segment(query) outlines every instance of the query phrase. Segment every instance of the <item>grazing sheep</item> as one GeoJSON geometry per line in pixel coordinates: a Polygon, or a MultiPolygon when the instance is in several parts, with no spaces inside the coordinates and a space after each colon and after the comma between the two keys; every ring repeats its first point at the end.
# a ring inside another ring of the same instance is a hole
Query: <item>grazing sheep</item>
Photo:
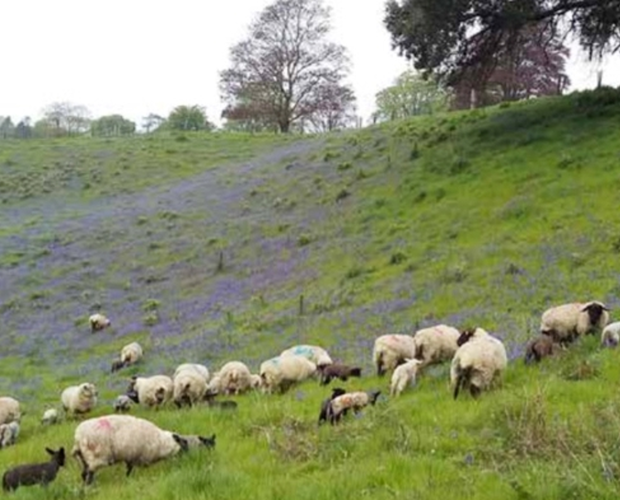
{"type": "Polygon", "coordinates": [[[322,402],[318,422],[319,426],[320,425],[327,420],[328,409],[330,404],[333,399],[346,393],[345,389],[337,387],[332,389],[332,393],[330,397],[326,399],[322,402]]]}
{"type": "Polygon", "coordinates": [[[222,381],[219,372],[215,372],[210,379],[207,385],[207,391],[205,397],[215,396],[222,392],[223,392],[222,385],[222,381]]]}
{"type": "Polygon", "coordinates": [[[129,412],[133,403],[130,397],[125,394],[117,396],[113,404],[113,408],[116,413],[125,413],[129,412]]]}
{"type": "Polygon", "coordinates": [[[176,368],[172,378],[174,379],[181,371],[192,371],[201,376],[207,383],[210,378],[210,374],[208,368],[202,364],[192,363],[183,363],[176,368]]]}
{"type": "Polygon", "coordinates": [[[312,345],[298,345],[283,351],[279,356],[301,356],[307,359],[319,367],[332,364],[333,362],[331,358],[325,349],[321,347],[312,345]]]}
{"type": "Polygon", "coordinates": [[[184,405],[191,406],[203,399],[207,391],[207,379],[202,371],[197,369],[193,364],[185,364],[178,368],[175,372],[173,380],[173,399],[176,406],[180,408],[184,405]]]}
{"type": "Polygon", "coordinates": [[[49,448],[44,448],[51,457],[50,461],[42,463],[20,465],[6,471],[2,481],[4,491],[11,491],[15,490],[20,486],[39,484],[45,486],[54,480],[58,472],[59,468],[65,465],[65,452],[62,446],[57,452],[49,448]]]}
{"type": "Polygon", "coordinates": [[[271,393],[277,390],[283,393],[296,383],[301,382],[313,376],[317,373],[317,368],[315,364],[304,357],[293,355],[286,355],[272,358],[262,363],[260,367],[260,375],[263,382],[263,391],[267,393],[271,393]]]}
{"type": "Polygon", "coordinates": [[[219,378],[219,389],[218,393],[229,395],[233,394],[236,395],[248,391],[252,386],[252,382],[251,373],[248,367],[243,362],[237,361],[232,361],[224,364],[217,374],[219,378]]]}
{"type": "Polygon", "coordinates": [[[259,374],[251,374],[251,388],[257,390],[261,388],[262,386],[262,380],[259,374]]]}
{"type": "Polygon", "coordinates": [[[59,418],[59,414],[57,410],[54,408],[49,408],[45,410],[41,419],[41,423],[44,425],[49,425],[57,423],[59,418]]]}
{"type": "Polygon", "coordinates": [[[525,364],[530,364],[532,361],[539,362],[544,358],[555,354],[560,350],[560,346],[555,342],[553,338],[547,335],[542,335],[542,334],[528,341],[526,346],[525,359],[525,364]]]}
{"type": "Polygon", "coordinates": [[[97,403],[98,392],[94,384],[90,383],[83,383],[77,386],[71,386],[62,391],[61,398],[62,405],[67,415],[73,415],[87,413],[93,409],[97,403]]]}
{"type": "Polygon", "coordinates": [[[186,451],[192,445],[203,445],[212,448],[215,444],[215,435],[209,438],[184,436],[161,429],[150,421],[127,415],[108,415],[83,421],[75,430],[72,454],[82,466],[82,479],[87,484],[92,483],[96,471],[106,466],[121,462],[126,463],[126,475],[129,476],[134,466],[145,466],[174,455],[181,451],[186,451]]]}
{"type": "Polygon", "coordinates": [[[333,364],[317,367],[321,376],[320,383],[322,385],[328,385],[335,377],[346,382],[349,377],[361,377],[361,367],[350,367],[350,366],[338,363],[333,363],[333,364]]]}
{"type": "Polygon", "coordinates": [[[415,358],[423,362],[420,369],[429,365],[441,363],[452,359],[458,347],[457,343],[460,333],[456,328],[443,324],[439,325],[419,330],[418,330],[413,337],[415,344],[415,358]]]}
{"type": "Polygon", "coordinates": [[[143,357],[143,350],[141,346],[138,342],[133,342],[126,345],[121,349],[120,359],[112,363],[111,372],[119,371],[120,369],[136,363],[143,357]]]}
{"type": "Polygon", "coordinates": [[[158,407],[165,404],[171,400],[173,395],[173,382],[171,378],[165,375],[156,375],[149,377],[143,377],[133,376],[126,395],[136,403],[150,407],[158,407]]]}
{"type": "Polygon", "coordinates": [[[6,447],[10,446],[15,444],[20,430],[20,423],[16,421],[13,421],[7,424],[0,424],[0,449],[6,447]]]}
{"type": "Polygon", "coordinates": [[[405,363],[398,366],[394,371],[391,379],[390,394],[392,397],[400,395],[407,385],[415,385],[416,381],[416,376],[419,369],[424,363],[424,361],[417,359],[408,359],[405,363]]]}
{"type": "Polygon", "coordinates": [[[472,396],[477,397],[481,391],[490,387],[493,381],[497,379],[507,365],[507,357],[505,347],[501,341],[493,337],[481,328],[464,331],[457,342],[459,346],[452,361],[450,374],[452,385],[454,389],[454,399],[457,399],[461,387],[469,389],[472,396]]]}
{"type": "Polygon", "coordinates": [[[352,409],[357,414],[360,410],[368,405],[374,405],[381,391],[379,390],[375,390],[373,391],[359,392],[345,393],[334,398],[329,404],[327,410],[327,418],[331,423],[332,425],[340,421],[341,417],[347,413],[352,409]]]}
{"type": "Polygon", "coordinates": [[[584,303],[573,303],[565,304],[550,308],[544,312],[542,316],[540,329],[541,333],[552,337],[555,341],[565,345],[572,342],[582,335],[589,334],[593,334],[598,330],[602,330],[607,324],[609,320],[609,310],[602,302],[595,301],[584,303]]]}
{"type": "Polygon", "coordinates": [[[601,347],[617,347],[620,342],[620,322],[615,322],[607,325],[603,330],[601,337],[601,347]]]}
{"type": "Polygon", "coordinates": [[[89,323],[91,327],[91,332],[93,333],[104,329],[111,326],[111,321],[105,316],[99,313],[94,313],[89,318],[89,323]]]}
{"type": "Polygon", "coordinates": [[[415,357],[415,342],[413,337],[409,335],[399,334],[389,334],[378,337],[375,341],[373,351],[373,362],[377,369],[377,375],[382,376],[388,371],[394,370],[398,365],[403,363],[405,359],[410,359],[415,357]]]}
{"type": "Polygon", "coordinates": [[[18,401],[11,397],[0,397],[0,424],[9,423],[13,421],[19,421],[21,417],[20,405],[18,401]]]}

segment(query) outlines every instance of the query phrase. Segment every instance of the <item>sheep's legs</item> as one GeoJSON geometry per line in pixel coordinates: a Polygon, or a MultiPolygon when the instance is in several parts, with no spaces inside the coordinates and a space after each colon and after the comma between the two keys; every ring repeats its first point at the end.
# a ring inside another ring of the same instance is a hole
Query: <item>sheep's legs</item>
{"type": "Polygon", "coordinates": [[[130,462],[126,462],[126,476],[129,476],[131,473],[133,469],[133,464],[130,462]]]}
{"type": "Polygon", "coordinates": [[[88,485],[92,484],[94,477],[94,472],[89,470],[88,468],[85,468],[82,472],[81,476],[85,484],[88,485]]]}

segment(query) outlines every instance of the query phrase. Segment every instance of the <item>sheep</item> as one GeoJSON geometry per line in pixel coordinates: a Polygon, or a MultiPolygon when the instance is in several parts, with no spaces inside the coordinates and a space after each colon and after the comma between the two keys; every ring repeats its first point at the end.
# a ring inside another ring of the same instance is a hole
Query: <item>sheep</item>
{"type": "Polygon", "coordinates": [[[112,414],[87,420],[79,424],[75,430],[72,454],[82,467],[81,477],[85,484],[91,484],[96,471],[106,466],[121,462],[126,463],[126,475],[129,476],[134,466],[146,466],[158,461],[175,455],[181,451],[187,451],[190,446],[203,445],[212,448],[215,444],[215,435],[208,438],[199,436],[194,437],[184,436],[161,429],[153,423],[147,420],[127,415],[116,415],[112,414]]]}
{"type": "Polygon", "coordinates": [[[332,359],[324,348],[313,345],[298,345],[283,351],[279,356],[301,356],[312,362],[318,367],[329,365],[333,363],[332,359]]]}
{"type": "Polygon", "coordinates": [[[381,392],[380,390],[374,390],[372,391],[346,393],[338,396],[331,400],[327,408],[326,416],[332,425],[340,421],[341,417],[347,413],[351,409],[357,414],[360,410],[368,405],[374,405],[381,392]]]}
{"type": "Polygon", "coordinates": [[[346,393],[345,389],[337,387],[332,389],[332,393],[330,397],[326,399],[322,402],[319,416],[318,423],[320,425],[327,420],[327,416],[328,408],[330,404],[333,399],[346,393]]]}
{"type": "Polygon", "coordinates": [[[553,307],[545,311],[542,316],[541,320],[540,333],[551,336],[557,342],[561,343],[565,346],[578,338],[579,336],[587,334],[593,334],[598,330],[604,329],[609,320],[609,309],[601,302],[595,301],[584,303],[573,303],[565,304],[553,307]]]}
{"type": "Polygon", "coordinates": [[[20,430],[20,423],[16,421],[13,421],[7,424],[0,424],[0,449],[10,446],[15,444],[20,430]]]}
{"type": "Polygon", "coordinates": [[[88,413],[90,411],[96,406],[98,393],[94,384],[90,383],[83,383],[77,386],[71,386],[65,389],[61,395],[61,401],[66,414],[74,416],[78,414],[88,413]]]}
{"type": "Polygon", "coordinates": [[[603,330],[601,337],[601,347],[617,347],[620,342],[620,322],[615,322],[607,325],[603,330]]]}
{"type": "Polygon", "coordinates": [[[20,404],[17,400],[11,397],[0,397],[0,424],[9,423],[13,421],[19,421],[21,417],[20,404]]]}
{"type": "Polygon", "coordinates": [[[420,368],[435,364],[438,364],[452,359],[458,347],[457,343],[460,333],[456,328],[443,324],[419,330],[414,334],[413,338],[415,345],[415,358],[422,361],[420,368]]]}
{"type": "Polygon", "coordinates": [[[54,408],[49,408],[45,410],[41,419],[41,424],[45,425],[49,425],[54,424],[58,422],[59,416],[58,411],[54,408]]]}
{"type": "Polygon", "coordinates": [[[138,342],[133,342],[126,345],[121,349],[120,359],[112,363],[111,372],[119,371],[120,369],[136,363],[142,358],[143,354],[143,350],[141,346],[138,342]]]}
{"type": "Polygon", "coordinates": [[[133,403],[130,397],[125,394],[117,396],[113,404],[113,408],[116,413],[124,413],[129,412],[133,403]]]}
{"type": "Polygon", "coordinates": [[[46,451],[52,458],[47,462],[41,463],[20,465],[8,470],[4,473],[2,483],[4,492],[13,491],[20,486],[39,484],[45,486],[51,482],[56,478],[59,468],[65,465],[65,452],[63,446],[57,451],[46,447],[46,451]]]}
{"type": "Polygon", "coordinates": [[[375,341],[373,349],[373,362],[377,369],[377,376],[383,376],[388,371],[394,370],[398,365],[403,363],[405,359],[410,359],[415,357],[415,342],[413,337],[409,335],[399,334],[389,334],[378,337],[375,341]]]}
{"type": "Polygon", "coordinates": [[[185,364],[178,368],[175,372],[173,380],[173,399],[175,404],[179,408],[184,405],[189,405],[190,407],[197,402],[203,399],[207,391],[208,370],[206,378],[203,371],[199,370],[192,364],[185,364]]]}
{"type": "Polygon", "coordinates": [[[361,367],[352,367],[338,363],[334,363],[329,365],[324,365],[318,368],[321,377],[320,382],[321,385],[328,385],[334,377],[346,382],[349,377],[361,377],[361,367]]]}
{"type": "Polygon", "coordinates": [[[507,366],[507,357],[505,347],[501,341],[493,337],[481,328],[464,331],[457,342],[459,346],[452,361],[450,375],[452,385],[454,389],[454,399],[457,399],[461,387],[469,388],[472,397],[478,397],[482,390],[489,388],[507,366]]]}
{"type": "Polygon", "coordinates": [[[398,366],[394,371],[391,378],[390,397],[399,396],[408,384],[415,385],[416,381],[416,377],[418,370],[424,363],[424,361],[419,359],[408,359],[405,363],[398,366]]]}
{"type": "Polygon", "coordinates": [[[251,374],[250,379],[251,384],[251,388],[257,390],[261,388],[262,386],[262,380],[260,376],[260,374],[251,374]]]}
{"type": "Polygon", "coordinates": [[[252,382],[251,373],[248,367],[243,362],[237,361],[233,361],[225,363],[216,375],[219,377],[219,388],[218,393],[222,393],[228,395],[234,394],[237,395],[246,391],[252,387],[252,382]]]}
{"type": "Polygon", "coordinates": [[[524,362],[529,365],[532,361],[539,362],[545,357],[551,356],[555,354],[560,350],[560,346],[555,342],[553,338],[547,335],[542,335],[541,334],[527,342],[525,356],[524,362]]]}
{"type": "Polygon", "coordinates": [[[278,389],[282,394],[296,383],[301,382],[317,374],[317,369],[316,365],[305,357],[293,355],[286,355],[272,358],[262,363],[260,367],[260,375],[263,382],[263,392],[270,393],[278,389]]]}
{"type": "Polygon", "coordinates": [[[183,363],[176,368],[172,378],[174,379],[181,371],[194,371],[203,378],[204,378],[205,382],[208,382],[210,378],[210,374],[208,368],[202,364],[192,363],[183,363]]]}
{"type": "Polygon", "coordinates": [[[165,404],[171,400],[173,395],[173,382],[171,378],[165,375],[157,375],[149,377],[143,377],[133,376],[126,394],[130,399],[136,403],[150,407],[158,407],[165,404]]]}
{"type": "Polygon", "coordinates": [[[102,330],[110,326],[111,326],[111,322],[105,315],[98,313],[94,313],[89,318],[89,323],[91,327],[91,333],[102,330]]]}

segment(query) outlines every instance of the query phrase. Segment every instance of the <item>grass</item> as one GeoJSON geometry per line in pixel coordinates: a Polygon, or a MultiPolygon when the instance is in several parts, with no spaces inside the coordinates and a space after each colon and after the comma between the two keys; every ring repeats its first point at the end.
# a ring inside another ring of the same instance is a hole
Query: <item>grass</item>
{"type": "Polygon", "coordinates": [[[620,213],[615,209],[620,165],[620,90],[606,89],[482,110],[426,117],[318,137],[298,138],[217,134],[106,140],[84,139],[3,142],[0,157],[0,280],[1,393],[16,396],[26,409],[18,445],[0,451],[0,471],[17,462],[45,460],[43,445],[71,447],[75,421],[44,429],[37,423],[45,404],[57,405],[62,388],[86,380],[97,383],[102,400],[94,415],[106,414],[132,374],[172,373],[182,361],[202,362],[213,370],[232,358],[246,361],[254,372],[260,363],[293,344],[313,342],[325,346],[334,357],[363,366],[365,377],[347,382],[346,387],[387,391],[389,381],[373,378],[370,357],[374,337],[387,332],[404,333],[439,322],[460,326],[478,324],[504,339],[511,359],[502,387],[478,399],[451,400],[446,366],[434,368],[398,400],[382,397],[376,406],[334,428],[317,426],[318,408],[329,391],[310,381],[282,396],[238,396],[239,411],[232,414],[203,408],[134,412],[178,432],[218,434],[216,450],[198,450],[125,477],[122,466],[102,470],[92,488],[82,490],[77,465],[72,459],[49,489],[25,488],[16,493],[23,498],[108,498],[122,485],[124,495],[142,498],[446,498],[617,498],[620,474],[617,352],[600,350],[597,338],[588,337],[561,356],[535,367],[522,366],[523,345],[536,331],[544,308],[568,301],[598,299],[617,309],[620,275],[617,270],[620,213]],[[137,340],[146,348],[143,364],[109,375],[110,363],[124,344],[137,340]],[[98,309],[112,317],[113,328],[91,335],[85,318],[98,309]]]}

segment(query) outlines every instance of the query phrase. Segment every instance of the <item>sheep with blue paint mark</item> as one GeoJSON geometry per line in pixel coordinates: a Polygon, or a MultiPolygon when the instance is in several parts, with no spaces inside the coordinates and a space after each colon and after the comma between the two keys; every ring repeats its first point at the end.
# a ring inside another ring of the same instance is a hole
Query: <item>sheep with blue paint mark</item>
{"type": "Polygon", "coordinates": [[[320,346],[312,345],[297,345],[283,351],[279,356],[301,356],[307,359],[313,363],[319,368],[325,366],[330,365],[333,363],[332,359],[326,350],[320,346]]]}
{"type": "Polygon", "coordinates": [[[262,363],[260,367],[260,374],[262,381],[263,391],[267,393],[279,392],[284,393],[292,386],[317,375],[317,365],[303,356],[293,355],[286,355],[272,358],[262,363]]]}

